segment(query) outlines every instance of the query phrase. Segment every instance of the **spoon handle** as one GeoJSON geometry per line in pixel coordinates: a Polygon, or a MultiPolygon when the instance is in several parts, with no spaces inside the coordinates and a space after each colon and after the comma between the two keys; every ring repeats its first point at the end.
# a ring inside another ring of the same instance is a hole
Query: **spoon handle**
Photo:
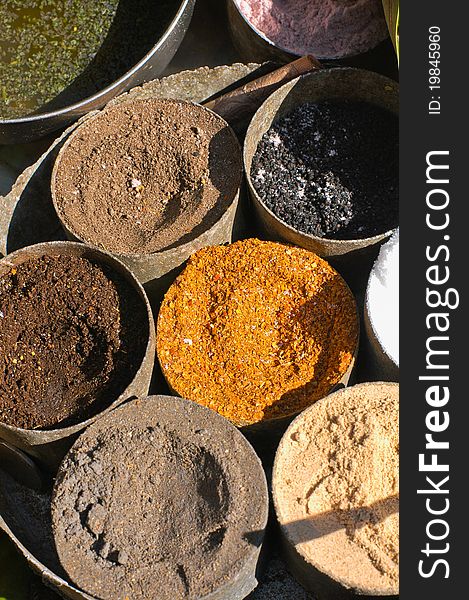
{"type": "Polygon", "coordinates": [[[228,123],[234,127],[252,116],[268,96],[282,85],[300,76],[322,67],[321,63],[311,55],[306,55],[240,87],[205,103],[204,106],[212,110],[224,118],[228,123]]]}

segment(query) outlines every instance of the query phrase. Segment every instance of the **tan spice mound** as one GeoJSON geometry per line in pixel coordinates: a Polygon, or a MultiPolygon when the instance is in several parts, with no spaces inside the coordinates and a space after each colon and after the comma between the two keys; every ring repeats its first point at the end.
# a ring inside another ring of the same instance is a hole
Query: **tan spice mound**
{"type": "Polygon", "coordinates": [[[158,356],[166,379],[176,393],[211,408],[240,426],[293,414],[301,410],[326,394],[336,385],[352,363],[358,336],[358,327],[355,301],[345,282],[328,263],[309,251],[276,243],[249,239],[229,245],[204,248],[193,255],[184,270],[167,292],[159,312],[157,346],[158,356]]]}
{"type": "Polygon", "coordinates": [[[398,385],[391,383],[367,383],[344,389],[325,398],[299,416],[286,432],[277,451],[273,479],[273,492],[276,511],[283,533],[304,559],[340,583],[363,594],[375,595],[398,594],[399,572],[399,479],[398,385]]]}
{"type": "Polygon", "coordinates": [[[79,127],[63,148],[54,168],[52,187],[56,210],[68,229],[80,239],[113,252],[128,254],[148,254],[189,241],[216,223],[233,201],[242,179],[242,156],[236,136],[221,117],[198,105],[181,101],[149,99],[124,103],[104,110],[79,127]]]}

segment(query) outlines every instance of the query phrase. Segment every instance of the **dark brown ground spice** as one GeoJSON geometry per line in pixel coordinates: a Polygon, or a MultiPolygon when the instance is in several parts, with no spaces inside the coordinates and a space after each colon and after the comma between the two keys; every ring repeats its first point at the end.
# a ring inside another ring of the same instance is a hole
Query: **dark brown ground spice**
{"type": "Polygon", "coordinates": [[[78,257],[64,256],[45,256],[14,267],[0,278],[0,421],[26,429],[47,428],[70,425],[88,418],[102,410],[121,394],[133,378],[142,361],[148,337],[148,323],[145,308],[136,291],[121,277],[108,268],[78,257]]]}
{"type": "Polygon", "coordinates": [[[187,241],[213,225],[222,215],[231,203],[241,182],[242,172],[242,161],[240,148],[234,133],[220,117],[197,105],[186,102],[153,99],[118,105],[103,112],[82,126],[58,159],[54,184],[56,205],[59,215],[75,235],[88,242],[113,252],[148,254],[187,241]]]}
{"type": "Polygon", "coordinates": [[[296,413],[328,393],[350,366],[356,347],[358,335],[357,311],[353,296],[343,279],[328,263],[309,251],[276,243],[250,239],[226,246],[204,248],[193,255],[185,269],[166,294],[158,318],[157,350],[161,366],[169,384],[178,394],[215,410],[239,426],[296,413]]]}

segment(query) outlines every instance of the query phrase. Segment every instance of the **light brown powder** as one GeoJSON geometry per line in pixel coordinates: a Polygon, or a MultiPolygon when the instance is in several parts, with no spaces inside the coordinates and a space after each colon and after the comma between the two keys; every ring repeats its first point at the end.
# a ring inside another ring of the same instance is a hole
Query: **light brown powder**
{"type": "Polygon", "coordinates": [[[52,188],[58,214],[73,234],[82,240],[116,253],[149,254],[189,241],[218,221],[234,199],[242,178],[242,157],[236,137],[223,119],[199,105],[181,101],[149,99],[120,104],[102,111],[78,128],[70,138],[59,156],[54,170],[52,188]]]}
{"type": "Polygon", "coordinates": [[[398,468],[398,384],[375,383],[360,385],[343,390],[324,399],[303,413],[292,425],[283,438],[277,454],[274,477],[274,495],[278,517],[288,538],[306,560],[341,583],[362,593],[396,594],[398,589],[399,539],[398,505],[399,499],[398,468]]]}

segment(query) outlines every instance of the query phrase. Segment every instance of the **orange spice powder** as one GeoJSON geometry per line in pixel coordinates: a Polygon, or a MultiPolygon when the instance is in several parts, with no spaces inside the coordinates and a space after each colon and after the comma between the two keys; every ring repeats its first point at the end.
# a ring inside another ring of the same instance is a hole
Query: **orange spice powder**
{"type": "Polygon", "coordinates": [[[239,426],[291,415],[300,411],[328,393],[339,381],[352,363],[358,340],[357,310],[353,296],[343,279],[328,263],[310,251],[277,243],[249,239],[225,246],[208,247],[196,252],[166,294],[158,316],[157,352],[163,372],[171,388],[178,394],[213,409],[239,426]]]}

